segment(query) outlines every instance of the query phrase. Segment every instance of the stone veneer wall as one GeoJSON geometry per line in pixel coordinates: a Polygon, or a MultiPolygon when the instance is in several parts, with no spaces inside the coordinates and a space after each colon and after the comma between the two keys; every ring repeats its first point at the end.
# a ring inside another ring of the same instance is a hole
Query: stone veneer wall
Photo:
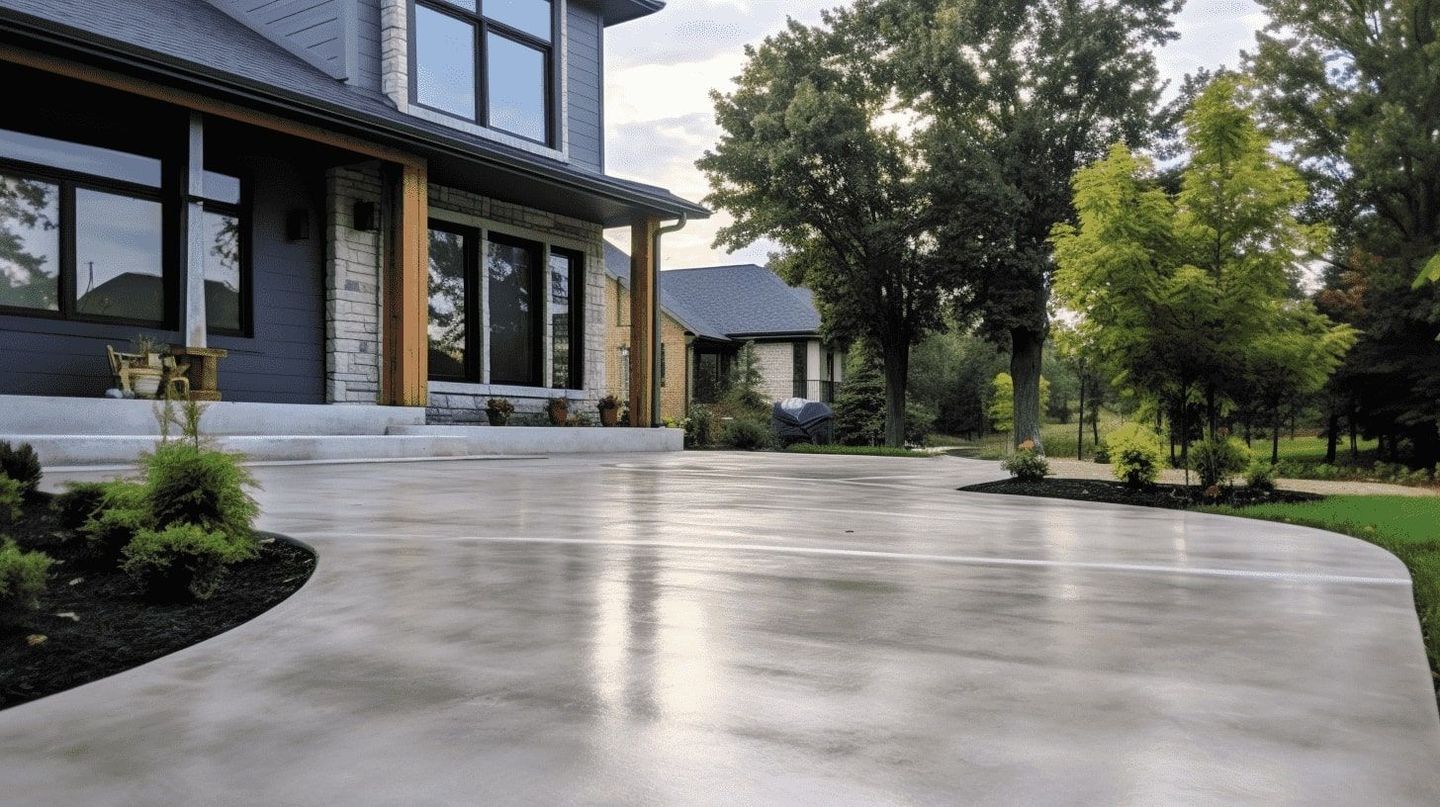
{"type": "Polygon", "coordinates": [[[325,389],[327,403],[378,404],[380,395],[380,345],[382,255],[384,249],[383,228],[369,233],[353,229],[353,208],[356,201],[380,202],[382,190],[381,170],[378,162],[330,169],[326,178],[325,334],[326,374],[325,389]]]}
{"type": "MultiPolygon", "coordinates": [[[[596,403],[605,393],[605,280],[601,225],[500,201],[464,191],[431,184],[429,198],[432,215],[441,210],[475,218],[478,226],[538,241],[558,240],[557,246],[584,248],[586,279],[584,291],[584,390],[565,390],[431,381],[427,417],[433,423],[484,422],[486,399],[503,396],[516,405],[516,423],[543,420],[546,400],[550,397],[569,397],[571,414],[581,413],[598,423],[596,403]]],[[[551,350],[549,320],[547,311],[544,344],[545,367],[548,374],[551,350]]],[[[543,299],[548,308],[548,292],[543,299]]]]}

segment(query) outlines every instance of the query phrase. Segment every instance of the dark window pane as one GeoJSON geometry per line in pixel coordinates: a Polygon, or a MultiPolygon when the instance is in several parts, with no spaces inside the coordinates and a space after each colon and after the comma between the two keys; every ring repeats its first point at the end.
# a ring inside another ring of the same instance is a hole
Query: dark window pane
{"type": "Polygon", "coordinates": [[[487,61],[489,125],[537,141],[547,141],[546,109],[546,81],[545,54],[536,49],[491,33],[487,35],[487,61]]]}
{"type": "Polygon", "coordinates": [[[0,157],[156,187],[160,187],[162,175],[160,159],[0,129],[0,157]]]}
{"type": "Polygon", "coordinates": [[[429,233],[429,322],[428,326],[429,348],[429,373],[431,377],[456,379],[467,377],[466,244],[466,235],[431,229],[429,233]]]}
{"type": "Polygon", "coordinates": [[[578,388],[577,379],[571,378],[571,360],[573,355],[572,336],[572,313],[571,288],[574,259],[566,254],[552,252],[550,258],[551,328],[552,350],[552,386],[558,389],[578,388]]]}
{"type": "Polygon", "coordinates": [[[51,311],[59,310],[59,291],[58,286],[60,253],[59,188],[54,184],[0,175],[0,305],[51,311]]]}
{"type": "Polygon", "coordinates": [[[808,368],[807,364],[808,356],[808,345],[804,342],[795,342],[792,349],[793,361],[793,387],[792,392],[794,397],[807,398],[807,390],[808,368]]]}
{"type": "Polygon", "coordinates": [[[217,172],[206,170],[203,176],[203,197],[208,200],[229,204],[239,204],[241,200],[241,182],[239,178],[217,172]]]}
{"type": "Polygon", "coordinates": [[[515,245],[491,241],[488,246],[491,381],[495,383],[536,386],[539,382],[537,375],[537,347],[539,304],[537,289],[540,258],[538,245],[515,245]]]}
{"type": "Polygon", "coordinates": [[[241,317],[242,303],[239,218],[232,214],[204,211],[204,235],[206,247],[204,262],[207,327],[212,330],[240,331],[242,326],[241,317]]]}
{"type": "Polygon", "coordinates": [[[551,4],[546,0],[485,0],[483,10],[486,17],[500,22],[547,42],[551,41],[551,4]]]}
{"type": "Polygon", "coordinates": [[[76,263],[76,311],[81,314],[123,318],[158,323],[164,320],[164,292],[162,254],[162,211],[160,202],[121,196],[83,188],[75,190],[76,263]]]}
{"type": "Polygon", "coordinates": [[[471,119],[475,119],[475,45],[473,25],[417,4],[415,32],[416,62],[416,96],[419,103],[471,119]]]}

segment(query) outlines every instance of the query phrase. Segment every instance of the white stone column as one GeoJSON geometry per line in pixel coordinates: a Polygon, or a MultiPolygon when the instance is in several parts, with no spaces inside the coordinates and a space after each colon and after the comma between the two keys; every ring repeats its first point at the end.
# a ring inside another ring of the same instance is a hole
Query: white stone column
{"type": "Polygon", "coordinates": [[[181,329],[185,347],[207,347],[205,284],[205,239],[203,210],[204,180],[204,127],[202,113],[192,111],[189,115],[184,185],[186,189],[186,199],[184,221],[186,246],[182,263],[182,284],[185,302],[181,329]]]}

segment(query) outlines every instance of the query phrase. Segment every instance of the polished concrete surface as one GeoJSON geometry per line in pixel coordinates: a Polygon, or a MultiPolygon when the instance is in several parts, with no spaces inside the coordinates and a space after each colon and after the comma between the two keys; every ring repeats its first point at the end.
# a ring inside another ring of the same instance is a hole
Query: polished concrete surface
{"type": "Polygon", "coordinates": [[[1300,528],[1199,515],[954,492],[954,487],[994,476],[994,464],[960,461],[711,454],[261,468],[263,527],[305,539],[321,553],[317,574],[294,598],[233,632],[121,675],[0,713],[0,803],[22,805],[192,805],[1135,804],[1435,804],[1440,798],[1440,726],[1404,569],[1393,557],[1354,539],[1300,528]]]}

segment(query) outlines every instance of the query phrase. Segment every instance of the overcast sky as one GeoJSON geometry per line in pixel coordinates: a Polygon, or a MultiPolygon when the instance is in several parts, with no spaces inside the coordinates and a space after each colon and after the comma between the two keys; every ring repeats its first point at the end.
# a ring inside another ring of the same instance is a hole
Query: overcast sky
{"type": "MultiPolygon", "coordinates": [[[[709,90],[728,90],[743,64],[743,46],[782,28],[787,14],[807,23],[818,23],[820,9],[843,4],[838,0],[672,0],[660,13],[609,29],[606,44],[606,172],[667,188],[684,198],[700,201],[708,191],[706,180],[693,163],[718,139],[709,90]]],[[[1175,23],[1181,37],[1162,50],[1158,57],[1162,75],[1177,86],[1181,77],[1201,66],[1236,65],[1240,50],[1249,48],[1265,18],[1252,0],[1189,0],[1175,23]]],[[[760,244],[730,255],[711,247],[716,230],[727,220],[719,211],[711,220],[690,223],[684,231],[664,237],[663,265],[668,268],[766,261],[767,245],[760,244]]],[[[607,234],[628,250],[628,229],[607,234]]]]}

